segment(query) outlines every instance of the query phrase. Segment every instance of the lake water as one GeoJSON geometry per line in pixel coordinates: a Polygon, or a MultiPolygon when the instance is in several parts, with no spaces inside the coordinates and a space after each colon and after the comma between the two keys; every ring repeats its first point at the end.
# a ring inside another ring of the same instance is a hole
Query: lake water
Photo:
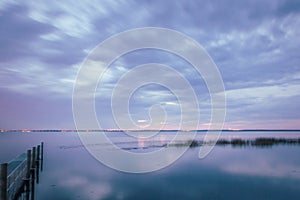
{"type": "MultiPolygon", "coordinates": [[[[121,172],[108,168],[92,157],[82,145],[77,133],[0,133],[0,162],[7,162],[44,140],[44,169],[40,176],[40,183],[36,188],[35,199],[42,200],[56,200],[92,199],[213,199],[299,199],[300,193],[300,145],[277,145],[265,148],[255,147],[233,147],[229,145],[225,146],[217,145],[205,159],[198,159],[199,147],[189,149],[183,156],[170,166],[154,172],[143,174],[133,174],[121,172]]],[[[234,132],[222,132],[222,138],[242,138],[275,137],[300,138],[300,132],[234,132]]],[[[112,133],[116,142],[123,142],[126,147],[135,146],[140,147],[140,142],[135,143],[127,139],[119,133],[112,133]]],[[[172,137],[172,133],[161,133],[164,139],[172,137]]],[[[203,133],[198,133],[197,139],[203,138],[203,133]]],[[[151,144],[159,142],[155,140],[151,144]]],[[[147,146],[147,142],[141,144],[147,146]]],[[[167,147],[171,148],[181,148],[179,147],[167,147]]]]}

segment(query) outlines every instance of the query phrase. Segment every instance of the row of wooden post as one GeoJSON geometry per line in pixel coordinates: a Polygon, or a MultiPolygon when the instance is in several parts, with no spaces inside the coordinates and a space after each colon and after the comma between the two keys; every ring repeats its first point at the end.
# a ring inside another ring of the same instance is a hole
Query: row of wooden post
{"type": "MultiPolygon", "coordinates": [[[[31,149],[27,150],[27,154],[26,173],[25,177],[22,177],[22,181],[21,186],[17,191],[15,195],[14,193],[12,199],[18,199],[24,192],[25,194],[25,200],[30,200],[28,199],[34,200],[34,197],[35,181],[38,185],[39,181],[39,171],[44,169],[43,168],[43,158],[44,144],[42,141],[41,144],[36,147],[33,147],[31,151],[31,149]]],[[[8,175],[9,177],[8,170],[8,163],[2,163],[1,166],[1,200],[10,200],[8,194],[8,175]]]]}

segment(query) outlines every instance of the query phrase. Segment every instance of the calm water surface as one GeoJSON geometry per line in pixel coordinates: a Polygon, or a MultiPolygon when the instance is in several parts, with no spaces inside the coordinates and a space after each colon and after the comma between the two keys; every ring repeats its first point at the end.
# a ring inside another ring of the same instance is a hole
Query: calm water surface
{"type": "MultiPolygon", "coordinates": [[[[299,199],[300,193],[300,146],[294,145],[278,145],[268,148],[246,147],[217,146],[206,158],[199,160],[197,156],[199,147],[191,148],[178,160],[170,166],[155,172],[144,174],[131,174],[115,171],[103,165],[89,154],[81,144],[79,137],[76,133],[0,133],[0,162],[6,162],[11,160],[19,154],[24,152],[29,148],[43,141],[45,142],[44,153],[44,169],[41,174],[40,181],[36,191],[36,199],[41,200],[56,199],[60,200],[87,199],[206,199],[299,199]]],[[[225,132],[221,137],[230,138],[283,137],[300,138],[300,132],[225,132]]],[[[147,143],[134,143],[119,134],[114,134],[114,141],[128,141],[127,145],[147,145],[147,143]]],[[[162,139],[171,138],[170,133],[163,133],[162,139]]],[[[203,133],[199,133],[198,139],[203,138],[203,133]]]]}

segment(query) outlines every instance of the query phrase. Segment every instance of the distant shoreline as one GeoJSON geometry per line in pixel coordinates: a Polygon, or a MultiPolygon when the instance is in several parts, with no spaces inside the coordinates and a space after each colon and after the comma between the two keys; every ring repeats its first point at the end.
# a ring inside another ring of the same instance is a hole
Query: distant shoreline
{"type": "Polygon", "coordinates": [[[281,131],[288,132],[300,132],[300,130],[298,129],[234,129],[214,130],[209,130],[205,129],[195,130],[178,130],[174,129],[164,130],[158,130],[152,129],[154,130],[147,129],[143,130],[133,129],[127,130],[113,129],[93,130],[86,130],[58,129],[33,129],[13,130],[6,130],[2,129],[1,131],[0,129],[0,133],[15,132],[29,133],[32,132],[125,132],[123,131],[130,132],[153,132],[157,131],[164,132],[175,132],[179,131],[186,132],[195,132],[193,131],[200,132],[212,132],[216,131],[229,132],[252,132],[256,131],[265,132],[283,132],[281,131]]]}

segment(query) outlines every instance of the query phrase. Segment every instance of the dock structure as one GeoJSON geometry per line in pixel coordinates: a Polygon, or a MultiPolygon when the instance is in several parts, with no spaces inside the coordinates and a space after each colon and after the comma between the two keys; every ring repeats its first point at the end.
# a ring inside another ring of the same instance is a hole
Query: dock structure
{"type": "Polygon", "coordinates": [[[39,182],[39,174],[42,170],[43,162],[43,153],[44,143],[42,142],[38,145],[30,149],[25,153],[20,154],[18,157],[7,163],[1,163],[0,180],[0,200],[17,200],[19,199],[34,200],[34,195],[35,183],[38,184],[39,182]]]}

